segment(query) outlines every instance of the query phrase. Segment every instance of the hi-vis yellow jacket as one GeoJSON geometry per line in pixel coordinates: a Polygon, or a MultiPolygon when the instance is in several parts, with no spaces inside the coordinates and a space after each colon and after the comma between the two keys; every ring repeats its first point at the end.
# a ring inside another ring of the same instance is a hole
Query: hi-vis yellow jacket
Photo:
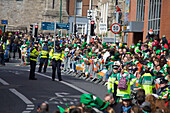
{"type": "Polygon", "coordinates": [[[49,54],[51,59],[55,59],[56,61],[60,60],[63,61],[64,54],[63,50],[59,49],[56,49],[56,47],[54,52],[54,49],[51,49],[50,54],[49,54]]]}
{"type": "Polygon", "coordinates": [[[37,57],[39,56],[39,53],[35,47],[32,47],[30,50],[30,60],[35,61],[37,61],[37,57]]]}

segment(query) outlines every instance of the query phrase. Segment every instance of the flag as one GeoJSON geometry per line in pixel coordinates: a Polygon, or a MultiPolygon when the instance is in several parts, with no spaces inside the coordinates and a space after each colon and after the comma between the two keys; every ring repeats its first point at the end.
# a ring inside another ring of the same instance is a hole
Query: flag
{"type": "Polygon", "coordinates": [[[93,71],[97,71],[98,68],[94,63],[93,67],[93,71]]]}
{"type": "Polygon", "coordinates": [[[109,70],[106,69],[104,69],[98,73],[97,74],[97,75],[104,76],[107,72],[109,70]]]}
{"type": "Polygon", "coordinates": [[[65,60],[67,56],[65,55],[67,54],[64,54],[64,58],[65,60]]]}
{"type": "Polygon", "coordinates": [[[96,65],[99,70],[100,65],[99,61],[98,63],[97,61],[96,65]]]}
{"type": "Polygon", "coordinates": [[[85,73],[85,76],[88,77],[88,68],[85,73]]]}
{"type": "Polygon", "coordinates": [[[76,70],[78,70],[83,71],[84,69],[84,63],[80,64],[81,63],[77,64],[76,65],[76,70]]]}

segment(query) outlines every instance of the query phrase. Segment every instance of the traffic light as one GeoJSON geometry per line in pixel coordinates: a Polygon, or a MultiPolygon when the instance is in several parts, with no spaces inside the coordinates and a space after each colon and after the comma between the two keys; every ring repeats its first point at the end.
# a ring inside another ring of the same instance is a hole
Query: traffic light
{"type": "Polygon", "coordinates": [[[93,21],[91,21],[91,29],[90,34],[91,36],[95,36],[94,29],[95,22],[93,21]]]}
{"type": "Polygon", "coordinates": [[[29,32],[32,36],[33,32],[33,25],[31,23],[30,28],[30,32],[29,32]]]}
{"type": "Polygon", "coordinates": [[[35,25],[35,28],[34,37],[37,37],[38,35],[38,25],[35,25]]]}

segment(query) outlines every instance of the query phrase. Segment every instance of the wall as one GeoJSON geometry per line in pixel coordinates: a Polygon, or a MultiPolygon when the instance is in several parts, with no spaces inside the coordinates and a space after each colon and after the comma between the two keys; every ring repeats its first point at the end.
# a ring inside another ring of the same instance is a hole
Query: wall
{"type": "Polygon", "coordinates": [[[170,10],[169,6],[170,4],[170,0],[162,0],[161,16],[160,23],[160,37],[162,37],[162,35],[166,35],[166,37],[169,41],[170,37],[170,29],[169,31],[170,27],[169,29],[170,23],[170,10]]]}
{"type": "MultiPolygon", "coordinates": [[[[35,23],[41,23],[41,21],[52,21],[57,20],[58,23],[59,21],[59,8],[60,0],[55,0],[55,5],[53,10],[52,5],[52,0],[25,0],[21,1],[11,0],[0,0],[0,20],[8,20],[8,22],[9,26],[18,27],[27,27],[28,31],[29,29],[29,25],[35,23]]],[[[62,22],[67,23],[68,21],[68,15],[66,11],[66,0],[63,0],[62,7],[62,22]]]]}

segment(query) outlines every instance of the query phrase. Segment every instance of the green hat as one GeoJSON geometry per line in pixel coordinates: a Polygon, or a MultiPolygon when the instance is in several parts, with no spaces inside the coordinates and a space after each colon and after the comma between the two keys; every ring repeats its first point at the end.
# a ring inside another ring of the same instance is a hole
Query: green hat
{"type": "Polygon", "coordinates": [[[97,105],[95,104],[94,103],[93,94],[82,94],[80,99],[80,103],[86,104],[85,105],[85,107],[92,107],[97,105]]]}
{"type": "Polygon", "coordinates": [[[157,50],[156,53],[156,54],[160,55],[161,54],[161,50],[157,50]]]}
{"type": "Polygon", "coordinates": [[[121,99],[124,100],[132,100],[131,96],[128,94],[124,94],[123,98],[121,99]]]}
{"type": "Polygon", "coordinates": [[[98,97],[94,100],[95,105],[96,104],[95,108],[96,107],[101,110],[102,110],[106,109],[109,105],[109,102],[106,103],[98,97]]]}
{"type": "Polygon", "coordinates": [[[85,43],[84,41],[82,47],[83,45],[83,47],[87,45],[86,41],[85,43]]]}
{"type": "Polygon", "coordinates": [[[105,42],[101,45],[106,46],[106,42],[105,42]]]}
{"type": "Polygon", "coordinates": [[[136,63],[134,62],[132,62],[131,65],[136,65],[136,63]]]}
{"type": "Polygon", "coordinates": [[[74,44],[74,47],[77,47],[77,44],[74,44]]]}
{"type": "Polygon", "coordinates": [[[154,69],[153,74],[157,74],[157,71],[155,70],[154,69]]]}
{"type": "Polygon", "coordinates": [[[164,48],[163,51],[168,51],[168,49],[166,48],[164,48]]]}
{"type": "Polygon", "coordinates": [[[29,41],[26,41],[26,44],[29,44],[29,41]]]}
{"type": "Polygon", "coordinates": [[[153,50],[157,50],[157,47],[153,47],[153,50]]]}
{"type": "Polygon", "coordinates": [[[81,47],[81,49],[84,49],[84,47],[81,47]]]}
{"type": "Polygon", "coordinates": [[[139,52],[141,51],[138,49],[136,49],[137,54],[139,52]]]}
{"type": "Polygon", "coordinates": [[[142,44],[138,43],[137,42],[137,46],[140,46],[142,44]]]}

